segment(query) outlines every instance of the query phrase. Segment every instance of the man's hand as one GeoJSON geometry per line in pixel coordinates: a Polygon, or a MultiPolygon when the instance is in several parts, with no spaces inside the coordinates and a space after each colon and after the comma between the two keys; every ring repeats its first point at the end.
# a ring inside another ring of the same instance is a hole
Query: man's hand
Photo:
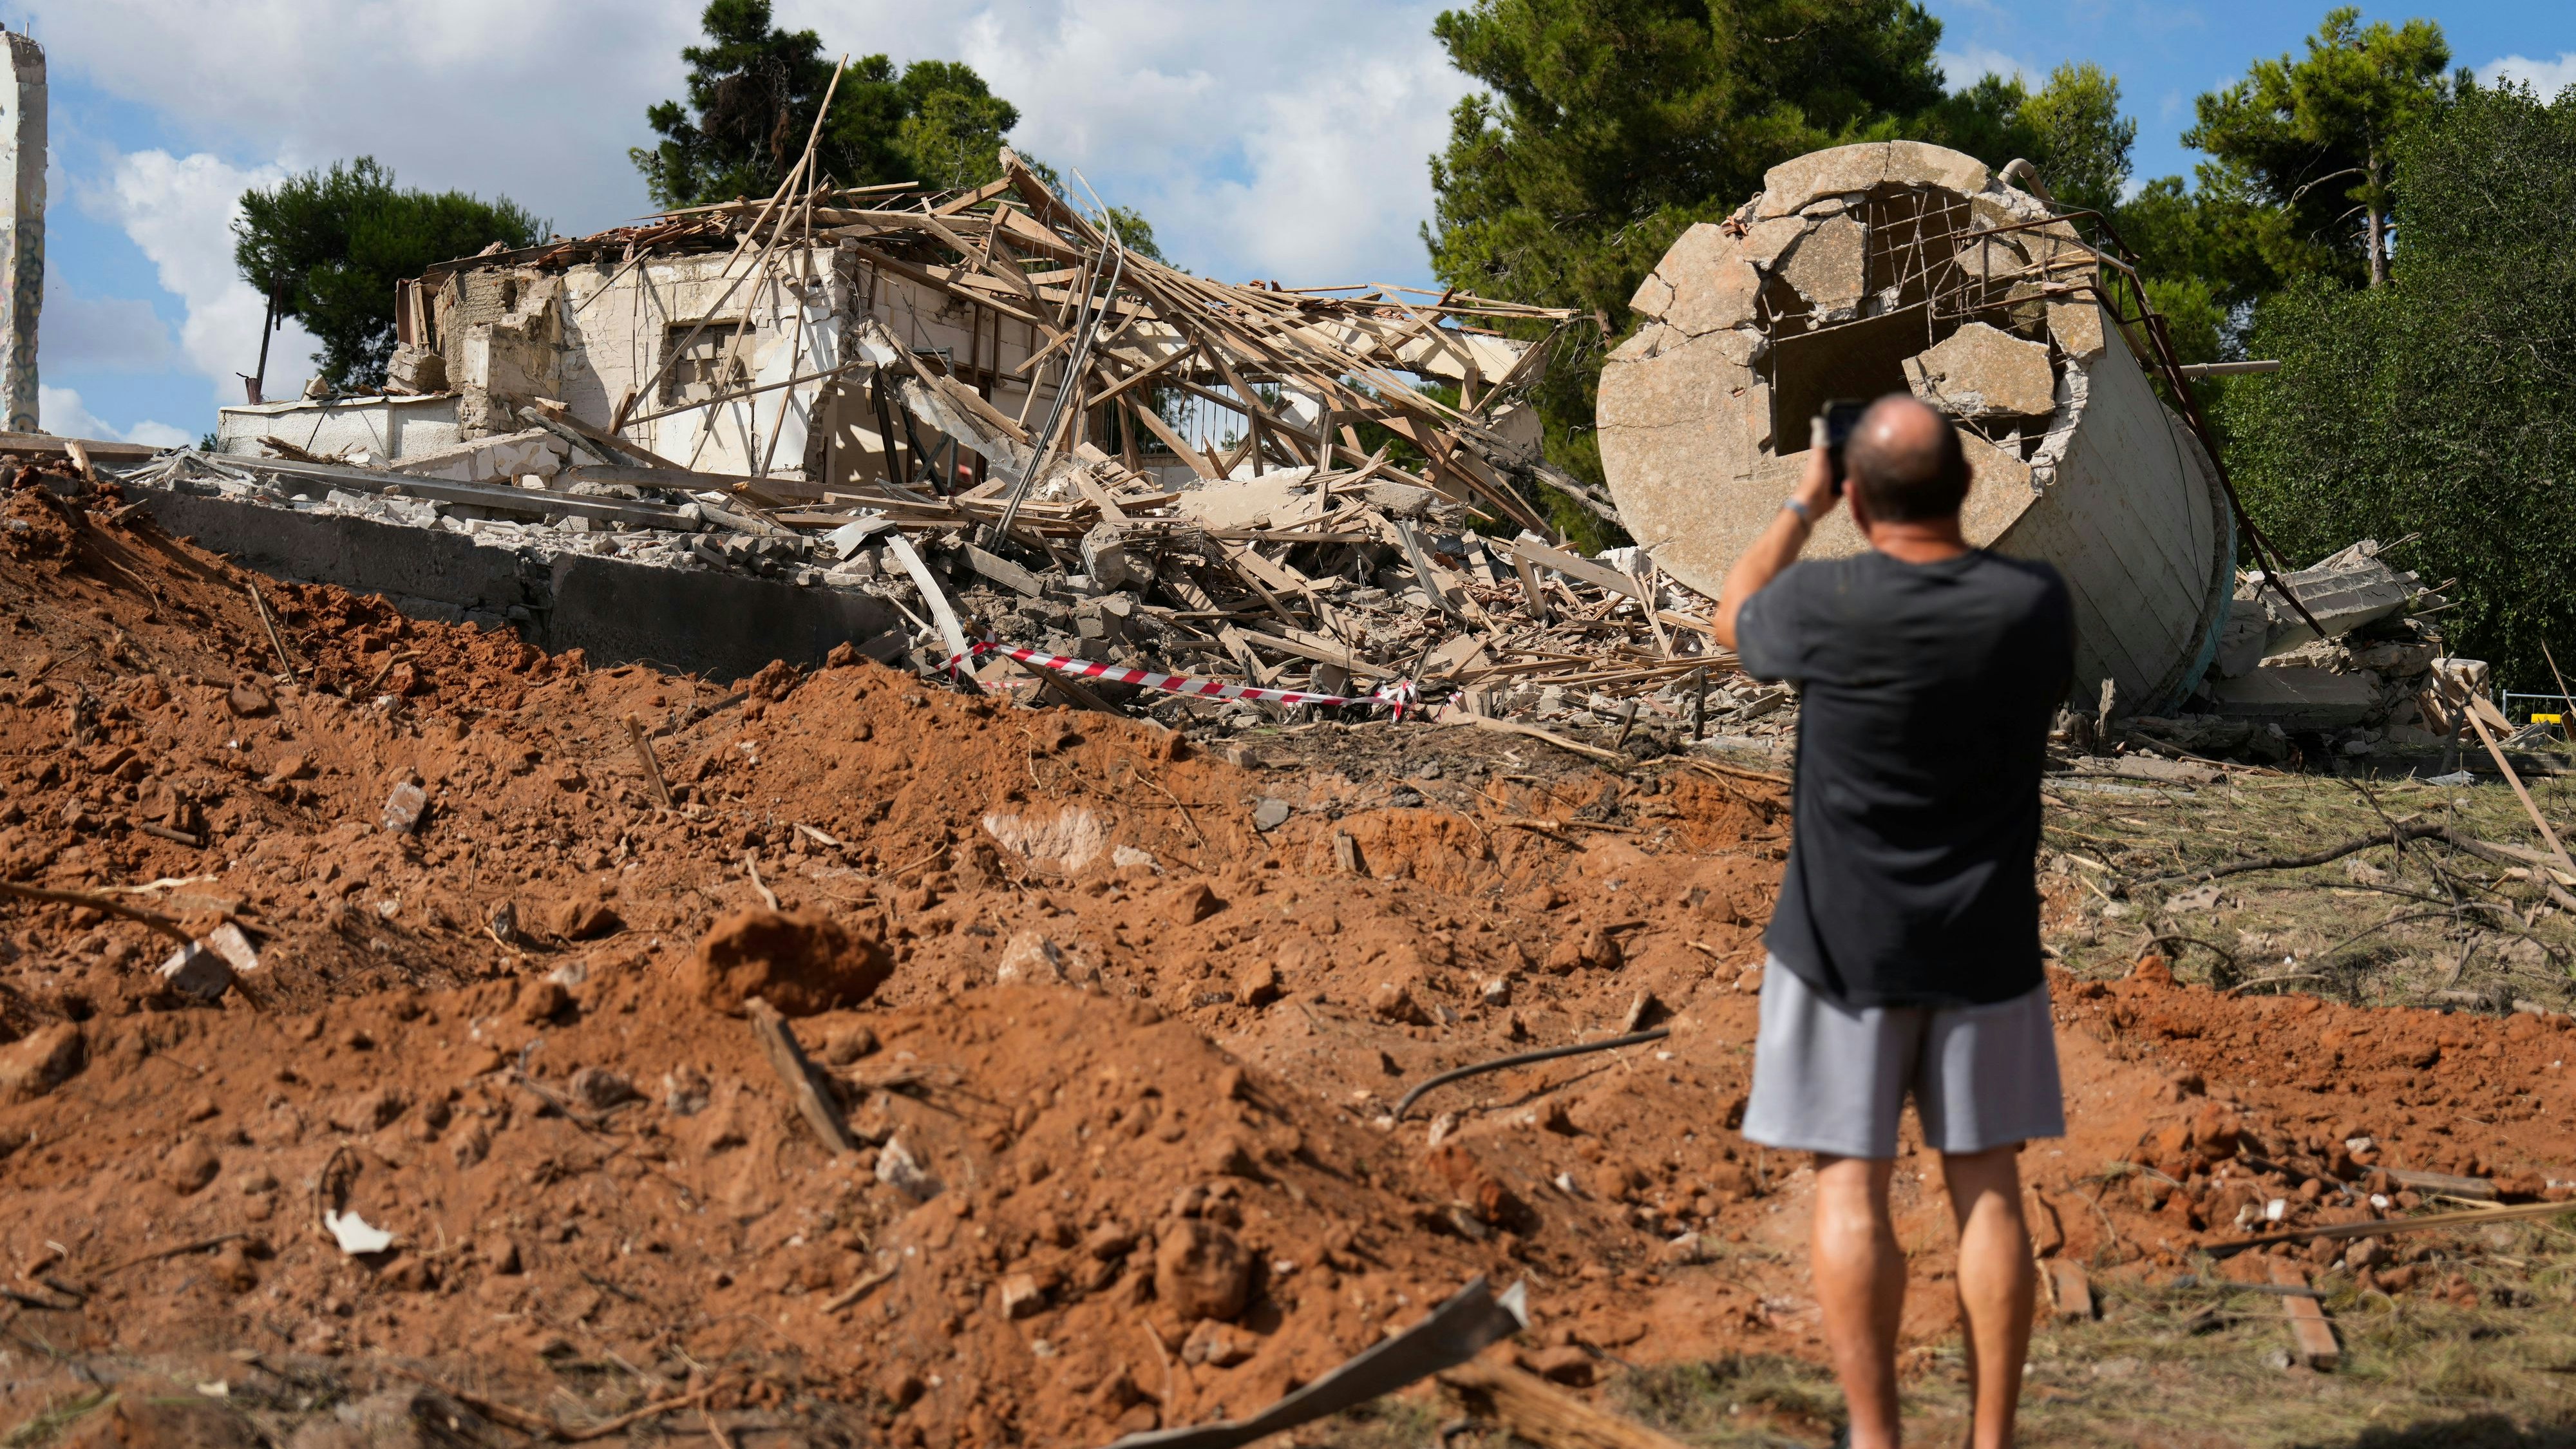
{"type": "MultiPolygon", "coordinates": [[[[1796,559],[1814,526],[1786,505],[1730,568],[1723,582],[1712,625],[1717,642],[1728,648],[1737,647],[1736,624],[1742,605],[1796,559]]],[[[1827,448],[1817,446],[1809,448],[1800,482],[1791,497],[1816,522],[1821,522],[1840,499],[1827,448]]]]}
{"type": "Polygon", "coordinates": [[[1813,516],[1814,522],[1821,523],[1826,514],[1841,500],[1842,490],[1832,475],[1829,451],[1822,447],[1810,447],[1800,481],[1792,497],[1805,506],[1813,516]]]}

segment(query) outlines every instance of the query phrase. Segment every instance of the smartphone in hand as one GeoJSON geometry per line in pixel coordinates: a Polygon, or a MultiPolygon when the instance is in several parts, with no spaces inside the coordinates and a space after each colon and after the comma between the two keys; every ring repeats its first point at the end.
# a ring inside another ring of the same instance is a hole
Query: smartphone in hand
{"type": "Polygon", "coordinates": [[[1846,473],[1845,448],[1869,404],[1863,400],[1835,399],[1826,402],[1811,421],[1811,446],[1826,449],[1834,496],[1840,497],[1846,473]]]}

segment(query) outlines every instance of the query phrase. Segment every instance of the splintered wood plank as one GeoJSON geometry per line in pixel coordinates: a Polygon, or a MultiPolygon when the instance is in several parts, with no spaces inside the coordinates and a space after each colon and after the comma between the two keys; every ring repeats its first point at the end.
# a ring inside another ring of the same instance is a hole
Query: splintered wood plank
{"type": "Polygon", "coordinates": [[[1489,1410],[1492,1418],[1513,1437],[1549,1449],[1685,1449],[1679,1440],[1585,1402],[1532,1373],[1478,1359],[1438,1373],[1438,1382],[1476,1407],[1489,1410]]]}
{"type": "MultiPolygon", "coordinates": [[[[2339,1363],[2339,1348],[2332,1328],[2319,1302],[2312,1297],[2292,1296],[2285,1299],[2286,1314],[2296,1353],[2305,1365],[2317,1371],[2331,1371],[2339,1363]]],[[[2272,1283],[2278,1286],[2304,1288],[2308,1286],[2307,1274],[2287,1258],[2269,1258],[2267,1262],[2272,1283]]]]}
{"type": "Polygon", "coordinates": [[[2070,1321],[2089,1321],[2094,1313],[2093,1298],[2083,1265],[2071,1259],[2053,1258],[2043,1261],[2056,1313],[2062,1319],[2070,1321]]]}
{"type": "Polygon", "coordinates": [[[769,1061],[799,1109],[827,1148],[836,1154],[854,1151],[856,1146],[837,1105],[830,1097],[782,1016],[766,1001],[755,996],[744,1003],[752,1027],[769,1061]]]}

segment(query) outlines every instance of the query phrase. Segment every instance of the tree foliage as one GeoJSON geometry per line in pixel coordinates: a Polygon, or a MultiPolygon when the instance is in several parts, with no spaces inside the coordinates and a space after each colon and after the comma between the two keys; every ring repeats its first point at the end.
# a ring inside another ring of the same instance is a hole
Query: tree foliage
{"type": "MultiPolygon", "coordinates": [[[[815,31],[776,28],[770,0],[711,0],[701,18],[708,44],[685,48],[687,99],[658,102],[646,117],[661,142],[629,151],[657,205],[676,208],[768,195],[802,155],[836,68],[815,31]]],[[[999,177],[998,152],[1019,119],[1018,111],[963,62],[920,60],[898,70],[882,53],[851,62],[834,93],[830,115],[816,142],[818,175],[840,186],[863,186],[908,181],[941,190],[978,186],[999,177]]]]}
{"type": "Polygon", "coordinates": [[[337,390],[381,385],[395,345],[394,295],[397,281],[419,276],[430,263],[473,255],[496,242],[513,249],[532,245],[548,233],[548,225],[505,198],[487,202],[457,191],[435,193],[397,188],[393,173],[367,156],[244,193],[233,229],[239,274],[272,303],[277,317],[295,319],[323,345],[314,358],[323,381],[337,390]]]}
{"type": "MultiPolygon", "coordinates": [[[[1892,136],[1945,101],[1934,53],[1941,27],[1912,0],[1481,0],[1438,16],[1433,31],[1457,67],[1485,87],[1453,108],[1448,146],[1431,160],[1436,213],[1423,234],[1441,281],[1485,295],[1580,310],[1613,338],[1631,327],[1626,301],[1672,241],[1690,224],[1723,216],[1755,191],[1768,167],[1819,146],[1892,136]]],[[[1601,478],[1591,416],[1599,354],[1586,365],[1554,368],[1539,401],[1552,459],[1588,481],[1601,478]]],[[[1558,525],[1589,538],[1598,526],[1560,503],[1558,525]]]]}
{"type": "MultiPolygon", "coordinates": [[[[1996,165],[2029,156],[2070,205],[2110,206],[2127,178],[2136,125],[2119,114],[2117,83],[2093,64],[2061,66],[2036,96],[2016,80],[1991,75],[1951,94],[1934,59],[1942,27],[1914,0],[1482,0],[1439,16],[1433,29],[1455,65],[1486,88],[1455,106],[1448,147],[1432,160],[1436,215],[1423,234],[1442,282],[1495,297],[1579,310],[1611,341],[1632,329],[1628,297],[1687,226],[1723,217],[1759,189],[1768,168],[1813,149],[1860,141],[1910,137],[1958,148],[1996,165]]],[[[1538,400],[1552,460],[1590,482],[1602,477],[1591,429],[1599,356],[1553,370],[1538,400]]],[[[1599,541],[1590,518],[1560,504],[1555,521],[1586,541],[1599,541]]]]}
{"type": "Polygon", "coordinates": [[[2056,66],[2043,90],[2020,104],[2013,118],[2028,137],[2026,155],[2032,160],[2061,208],[2087,210],[2109,217],[2116,212],[2131,174],[2131,156],[2138,124],[2121,114],[2119,82],[2088,60],[2056,66]]]}
{"type": "Polygon", "coordinates": [[[2576,480],[2576,87],[2547,104],[2526,89],[2462,84],[2451,103],[2390,143],[2392,192],[2405,198],[2409,222],[2386,287],[2360,288],[2350,276],[2322,272],[2302,279],[2257,309],[2252,340],[2255,351],[2284,361],[2278,375],[2237,380],[2219,405],[2231,462],[2250,509],[2296,558],[2316,557],[2361,537],[2422,536],[2400,560],[2435,580],[2454,578],[2460,606],[2447,617],[2456,648],[2495,661],[2501,678],[2539,689],[2550,677],[2539,643],[2575,638],[2576,521],[2561,491],[2576,480]]]}
{"type": "Polygon", "coordinates": [[[2330,10],[2303,57],[2256,61],[2242,81],[2198,99],[2196,124],[2182,140],[2215,158],[2204,183],[2253,203],[2253,244],[2263,264],[2280,278],[2316,272],[2385,281],[2389,233],[2400,197],[2393,173],[2398,138],[2439,108],[2450,90],[2443,74],[2452,57],[2440,27],[2428,20],[2362,25],[2358,7],[2330,10]]]}

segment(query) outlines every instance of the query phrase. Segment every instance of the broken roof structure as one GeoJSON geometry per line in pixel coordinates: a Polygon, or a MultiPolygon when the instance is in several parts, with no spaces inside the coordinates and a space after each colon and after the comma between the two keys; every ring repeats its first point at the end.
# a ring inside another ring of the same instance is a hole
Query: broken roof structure
{"type": "MultiPolygon", "coordinates": [[[[1817,151],[1771,169],[1762,192],[1722,222],[1693,226],[1671,248],[1633,300],[1648,322],[1608,362],[1599,393],[1600,444],[1611,491],[1630,530],[1683,584],[1714,594],[1727,563],[1756,535],[1794,484],[1808,443],[1808,420],[1828,400],[1910,391],[1960,424],[1977,477],[1963,521],[1971,542],[2055,563],[2070,582],[2078,628],[2078,698],[2090,698],[2104,680],[2152,712],[2180,702],[2208,670],[2234,592],[2237,528],[2230,491],[2195,416],[2178,415],[2155,394],[2152,371],[2189,407],[2189,391],[2126,263],[2086,240],[2044,200],[1993,175],[1972,156],[1920,143],[1891,141],[1817,151]]],[[[1862,546],[1845,513],[1821,524],[1810,550],[1831,557],[1862,546]]]]}

